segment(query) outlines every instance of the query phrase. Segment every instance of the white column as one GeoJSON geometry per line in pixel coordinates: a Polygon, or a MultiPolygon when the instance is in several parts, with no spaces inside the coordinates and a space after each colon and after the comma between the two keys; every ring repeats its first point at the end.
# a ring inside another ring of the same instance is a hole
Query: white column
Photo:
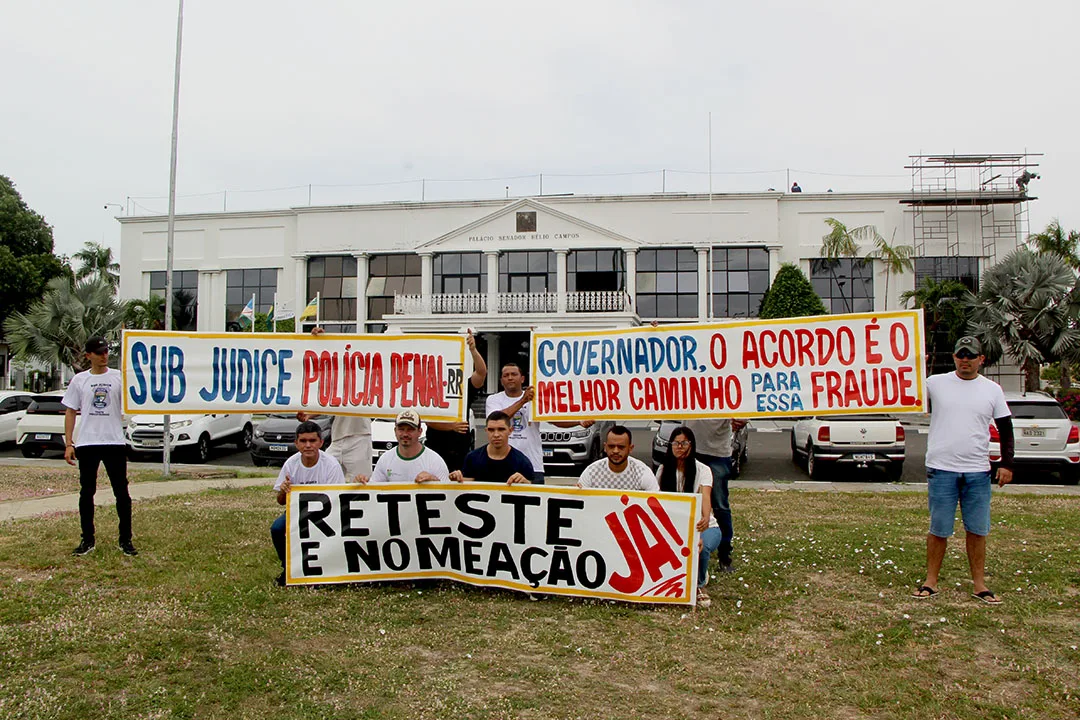
{"type": "Polygon", "coordinates": [[[708,315],[708,304],[710,283],[708,262],[709,258],[709,248],[704,248],[700,247],[696,249],[698,256],[698,317],[699,321],[703,321],[707,319],[708,315]]]}
{"type": "Polygon", "coordinates": [[[567,261],[568,249],[556,249],[556,268],[557,276],[556,280],[557,306],[557,311],[561,316],[567,312],[567,290],[568,286],[567,277],[567,261]]]}
{"type": "Polygon", "coordinates": [[[366,287],[368,282],[369,264],[369,257],[368,253],[354,253],[357,265],[356,273],[357,283],[357,305],[356,314],[357,332],[362,333],[366,332],[367,311],[366,294],[366,287]]]}
{"type": "Polygon", "coordinates": [[[306,296],[307,282],[307,256],[300,256],[295,258],[294,281],[294,292],[295,332],[301,332],[299,317],[305,308],[309,299],[306,296]]]}
{"type": "Polygon", "coordinates": [[[419,253],[422,265],[421,294],[422,305],[424,313],[431,313],[431,302],[433,278],[433,253],[429,251],[419,253]]]}
{"type": "Polygon", "coordinates": [[[780,247],[771,247],[768,250],[769,256],[770,285],[772,284],[780,268],[780,247]]]}
{"type": "Polygon", "coordinates": [[[500,377],[501,379],[501,371],[499,351],[499,336],[495,333],[486,333],[487,347],[487,356],[485,360],[488,368],[488,372],[486,380],[486,392],[490,394],[499,392],[501,388],[500,377]]]}
{"type": "MultiPolygon", "coordinates": [[[[499,274],[498,265],[499,251],[495,250],[484,250],[486,261],[487,291],[487,312],[492,315],[497,313],[499,283],[499,274]]],[[[497,392],[498,385],[491,386],[491,380],[494,375],[497,379],[498,371],[492,370],[493,365],[489,362],[489,388],[494,387],[497,392]]],[[[489,342],[489,349],[493,344],[489,342]]],[[[497,353],[495,357],[497,361],[497,353]]]]}
{"type": "Polygon", "coordinates": [[[224,329],[224,303],[215,303],[214,281],[219,272],[211,271],[200,271],[198,275],[197,300],[197,323],[196,330],[201,331],[216,331],[224,329]]]}
{"type": "Polygon", "coordinates": [[[625,284],[625,290],[629,297],[630,311],[636,313],[636,257],[637,249],[629,248],[624,251],[625,261],[625,284]]]}

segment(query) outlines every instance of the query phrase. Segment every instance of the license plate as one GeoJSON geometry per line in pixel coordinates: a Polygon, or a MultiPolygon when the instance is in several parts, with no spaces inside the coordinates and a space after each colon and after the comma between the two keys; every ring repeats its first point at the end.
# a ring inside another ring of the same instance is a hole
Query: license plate
{"type": "Polygon", "coordinates": [[[1027,437],[1046,437],[1046,430],[1042,428],[1022,428],[1022,436],[1027,437]]]}
{"type": "Polygon", "coordinates": [[[52,440],[52,434],[48,433],[37,433],[34,437],[35,440],[52,440]]]}
{"type": "Polygon", "coordinates": [[[151,447],[163,447],[163,440],[145,440],[141,442],[144,446],[151,447]]]}
{"type": "Polygon", "coordinates": [[[554,456],[554,451],[551,449],[544,449],[543,452],[543,457],[546,458],[553,458],[554,456]]]}
{"type": "Polygon", "coordinates": [[[275,452],[288,452],[290,446],[286,445],[275,444],[268,446],[270,451],[275,452]]]}
{"type": "Polygon", "coordinates": [[[875,460],[875,455],[871,453],[857,453],[853,455],[853,459],[858,462],[867,462],[875,460]]]}

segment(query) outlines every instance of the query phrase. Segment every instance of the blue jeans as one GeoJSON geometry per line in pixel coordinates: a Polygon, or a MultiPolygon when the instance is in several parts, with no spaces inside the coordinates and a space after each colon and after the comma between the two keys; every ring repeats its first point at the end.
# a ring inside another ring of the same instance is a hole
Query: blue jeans
{"type": "Polygon", "coordinates": [[[286,515],[284,513],[272,523],[270,530],[272,540],[283,570],[285,569],[286,535],[286,515]]]}
{"type": "Polygon", "coordinates": [[[711,555],[719,546],[722,540],[722,534],[719,528],[709,527],[700,535],[702,542],[702,548],[699,553],[698,566],[698,580],[697,587],[701,588],[705,585],[708,577],[708,566],[711,555]]]}
{"type": "Polygon", "coordinates": [[[930,533],[937,537],[947,538],[953,535],[956,509],[959,502],[964,528],[968,533],[984,536],[990,533],[990,520],[991,478],[989,471],[959,473],[927,467],[928,501],[930,516],[930,533]]]}
{"type": "Polygon", "coordinates": [[[718,523],[722,538],[718,547],[718,559],[721,565],[732,565],[732,548],[733,532],[732,515],[729,503],[729,493],[728,484],[732,468],[731,458],[699,454],[697,458],[712,469],[713,477],[713,483],[711,495],[711,501],[713,514],[718,523]]]}

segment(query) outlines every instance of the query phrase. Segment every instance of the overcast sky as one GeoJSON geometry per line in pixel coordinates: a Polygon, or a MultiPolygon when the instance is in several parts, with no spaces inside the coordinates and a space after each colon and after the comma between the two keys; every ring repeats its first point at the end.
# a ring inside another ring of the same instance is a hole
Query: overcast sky
{"type": "MultiPolygon", "coordinates": [[[[1066,227],[1080,228],[1080,145],[1075,127],[1080,111],[1074,37],[1080,14],[1078,2],[920,1],[768,2],[582,0],[533,3],[479,1],[422,2],[187,0],[185,5],[178,178],[179,210],[249,209],[307,204],[309,183],[314,203],[483,197],[536,194],[542,171],[545,192],[654,192],[666,167],[668,190],[706,190],[710,113],[715,191],[782,189],[788,167],[805,190],[910,189],[910,154],[1041,152],[1041,180],[1033,182],[1032,229],[1058,216],[1066,227]],[[417,179],[505,178],[483,182],[410,182],[417,179]]],[[[139,213],[166,211],[177,2],[162,0],[8,2],[0,12],[0,66],[6,68],[0,124],[0,170],[54,227],[57,251],[69,254],[91,239],[118,247],[117,204],[139,203],[139,213]]]]}

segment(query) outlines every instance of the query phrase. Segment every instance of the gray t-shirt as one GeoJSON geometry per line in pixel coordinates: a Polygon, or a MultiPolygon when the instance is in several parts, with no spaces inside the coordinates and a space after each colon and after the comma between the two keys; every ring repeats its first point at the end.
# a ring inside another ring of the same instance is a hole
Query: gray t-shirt
{"type": "Polygon", "coordinates": [[[697,453],[718,457],[728,458],[732,456],[732,436],[731,419],[707,419],[687,420],[685,424],[695,435],[697,453]]]}

